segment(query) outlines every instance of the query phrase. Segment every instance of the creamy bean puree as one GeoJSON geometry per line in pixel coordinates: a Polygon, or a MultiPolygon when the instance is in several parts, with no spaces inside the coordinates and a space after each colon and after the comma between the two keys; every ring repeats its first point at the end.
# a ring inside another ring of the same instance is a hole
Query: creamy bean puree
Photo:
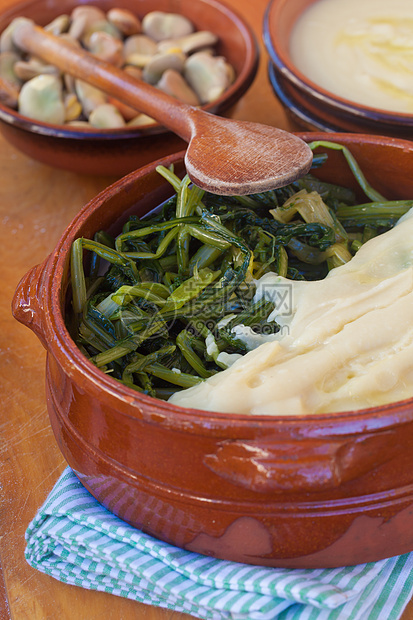
{"type": "Polygon", "coordinates": [[[289,415],[332,412],[369,407],[413,397],[413,208],[391,230],[368,241],[349,262],[330,271],[323,281],[291,281],[273,274],[267,274],[257,281],[256,300],[263,296],[271,300],[280,298],[280,290],[289,292],[291,304],[288,312],[284,303],[281,315],[277,305],[269,318],[281,324],[281,330],[261,344],[255,338],[249,341],[252,350],[234,361],[231,366],[196,386],[174,394],[169,400],[176,405],[214,411],[259,415],[289,415]]]}
{"type": "Polygon", "coordinates": [[[302,15],[293,30],[290,45],[291,57],[297,68],[311,80],[332,93],[361,104],[386,110],[405,113],[413,113],[413,2],[406,0],[320,0],[310,6],[302,15]]]}

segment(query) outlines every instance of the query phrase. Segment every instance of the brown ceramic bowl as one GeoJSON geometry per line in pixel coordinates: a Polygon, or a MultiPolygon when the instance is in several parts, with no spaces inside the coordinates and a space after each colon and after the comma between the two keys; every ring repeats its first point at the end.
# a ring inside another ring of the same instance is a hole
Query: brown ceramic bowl
{"type": "MultiPolygon", "coordinates": [[[[123,175],[157,158],[185,148],[185,142],[159,125],[136,128],[124,128],[117,130],[97,130],[54,125],[35,121],[23,116],[0,102],[0,131],[11,144],[31,157],[49,165],[81,173],[111,175],[123,175]]],[[[121,6],[132,11],[141,18],[151,10],[182,13],[191,20],[197,30],[203,29],[213,31],[220,40],[215,52],[223,56],[235,67],[236,79],[229,89],[217,100],[202,108],[212,113],[230,115],[230,109],[248,89],[256,74],[259,57],[258,47],[252,30],[236,12],[218,0],[124,0],[120,3],[115,0],[82,0],[82,4],[92,4],[106,11],[115,6],[121,6]]],[[[70,14],[73,8],[79,4],[79,0],[31,0],[15,5],[0,15],[0,33],[15,17],[22,16],[30,18],[40,25],[45,25],[58,15],[65,13],[70,14]]]]}
{"type": "Polygon", "coordinates": [[[406,139],[413,139],[413,114],[405,114],[381,110],[372,106],[362,105],[329,92],[311,80],[296,67],[290,58],[290,43],[291,33],[297,20],[309,6],[318,0],[270,0],[264,18],[263,35],[265,46],[269,55],[269,78],[275,94],[281,102],[292,119],[300,128],[316,130],[369,133],[399,137],[406,139]]]}
{"type": "MultiPolygon", "coordinates": [[[[330,567],[374,561],[413,550],[413,399],[371,409],[330,414],[287,417],[222,414],[181,408],[129,389],[95,367],[78,349],[65,327],[70,245],[77,237],[91,237],[97,229],[106,228],[116,235],[132,213],[143,215],[170,195],[170,187],[155,170],[156,162],[132,173],[103,191],[82,209],[65,231],[52,254],[22,278],[13,300],[13,315],[37,334],[47,350],[46,386],[50,419],[60,450],[81,481],[102,504],[118,516],[154,536],[184,548],[220,558],[266,566],[305,567],[330,567]]],[[[372,185],[389,198],[400,199],[413,197],[413,142],[365,135],[301,134],[306,141],[324,139],[339,141],[350,148],[372,185]]],[[[338,151],[330,152],[328,164],[317,173],[325,179],[353,187],[352,176],[338,151]]],[[[178,174],[183,172],[183,153],[159,160],[166,166],[174,163],[178,174]]]]}

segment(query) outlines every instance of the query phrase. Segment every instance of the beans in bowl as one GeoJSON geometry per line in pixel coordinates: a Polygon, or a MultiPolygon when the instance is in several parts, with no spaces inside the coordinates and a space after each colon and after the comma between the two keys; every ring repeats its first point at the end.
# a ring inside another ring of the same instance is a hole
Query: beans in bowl
{"type": "MultiPolygon", "coordinates": [[[[158,11],[150,11],[141,20],[128,9],[113,8],[106,12],[95,6],[76,6],[70,15],[62,14],[45,26],[45,30],[64,39],[74,46],[83,48],[99,58],[156,87],[188,104],[196,106],[205,105],[218,99],[235,80],[235,70],[224,57],[215,54],[218,37],[210,31],[197,31],[191,21],[183,15],[158,11]]],[[[153,124],[154,120],[80,80],[60,72],[57,68],[19,50],[13,40],[13,32],[19,21],[26,18],[16,18],[2,33],[0,39],[0,95],[5,103],[23,115],[36,120],[56,124],[83,125],[100,129],[106,129],[153,124]]]]}

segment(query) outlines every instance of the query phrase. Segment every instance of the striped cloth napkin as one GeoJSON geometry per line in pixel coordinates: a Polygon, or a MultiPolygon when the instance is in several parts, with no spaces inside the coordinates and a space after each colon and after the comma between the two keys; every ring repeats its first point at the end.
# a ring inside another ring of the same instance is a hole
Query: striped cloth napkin
{"type": "Polygon", "coordinates": [[[191,614],[197,618],[218,620],[396,620],[400,617],[413,592],[413,553],[367,564],[335,569],[288,569],[266,568],[218,560],[183,550],[155,539],[130,526],[103,508],[81,484],[71,469],[66,468],[43,506],[27,529],[26,559],[31,566],[63,582],[94,590],[104,591],[141,602],[191,614]]]}

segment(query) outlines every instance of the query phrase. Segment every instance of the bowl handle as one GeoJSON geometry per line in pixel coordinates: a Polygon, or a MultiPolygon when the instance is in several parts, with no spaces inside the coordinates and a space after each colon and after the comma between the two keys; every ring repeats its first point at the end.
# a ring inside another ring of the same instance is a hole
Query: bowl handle
{"type": "Polygon", "coordinates": [[[253,441],[247,440],[226,440],[220,443],[215,454],[209,454],[204,457],[204,464],[218,475],[234,484],[256,492],[269,493],[322,491],[335,488],[347,481],[359,477],[395,456],[397,447],[393,431],[385,431],[373,435],[354,437],[297,438],[295,441],[278,439],[253,441]]]}
{"type": "Polygon", "coordinates": [[[42,303],[42,294],[44,291],[43,283],[45,270],[48,262],[48,258],[42,263],[37,265],[30,269],[20,281],[14,294],[12,301],[12,315],[20,322],[31,329],[38,337],[44,347],[47,348],[44,324],[44,320],[45,310],[42,303]]]}

